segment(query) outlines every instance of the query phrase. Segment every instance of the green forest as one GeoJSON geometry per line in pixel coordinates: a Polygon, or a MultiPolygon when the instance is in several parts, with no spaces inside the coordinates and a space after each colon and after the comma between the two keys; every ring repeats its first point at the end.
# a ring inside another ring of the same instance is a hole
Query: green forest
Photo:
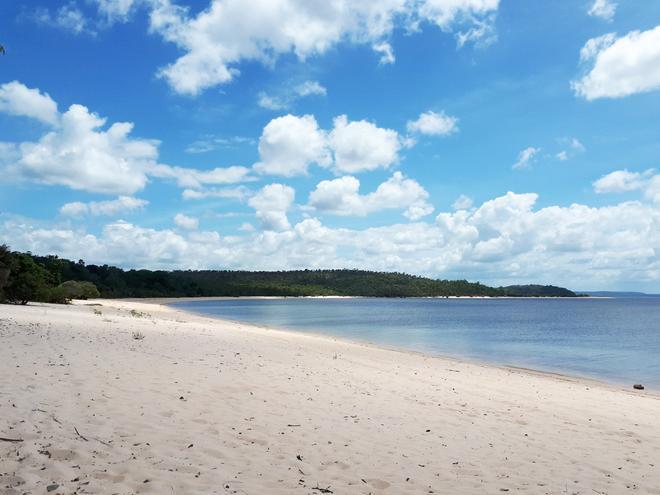
{"type": "Polygon", "coordinates": [[[381,272],[347,269],[327,270],[256,271],[202,270],[128,270],[106,265],[85,264],[82,260],[76,262],[54,256],[37,256],[30,253],[11,252],[7,246],[0,246],[0,301],[25,304],[29,301],[62,302],[72,299],[83,299],[96,297],[115,298],[230,296],[333,296],[410,297],[484,296],[501,297],[577,297],[574,292],[560,287],[535,285],[519,285],[504,287],[490,287],[477,282],[462,280],[438,280],[401,273],[381,272]]]}

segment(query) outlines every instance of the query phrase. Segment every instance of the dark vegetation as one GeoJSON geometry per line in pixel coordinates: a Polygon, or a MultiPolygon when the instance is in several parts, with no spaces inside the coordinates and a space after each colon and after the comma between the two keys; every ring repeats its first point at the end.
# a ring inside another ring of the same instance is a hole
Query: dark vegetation
{"type": "Polygon", "coordinates": [[[57,263],[53,262],[47,265],[41,262],[29,253],[10,252],[6,245],[0,245],[0,302],[8,302],[18,304],[26,304],[30,301],[65,303],[72,299],[85,299],[99,296],[99,292],[93,284],[89,282],[71,280],[61,283],[63,279],[57,263]]]}
{"type": "Polygon", "coordinates": [[[506,291],[508,296],[519,297],[576,297],[576,294],[572,291],[565,288],[549,285],[513,285],[502,288],[506,291]]]}
{"type": "Polygon", "coordinates": [[[29,253],[10,252],[6,246],[0,246],[0,300],[24,304],[29,301],[64,302],[71,299],[83,299],[101,296],[111,298],[232,296],[321,296],[325,295],[387,297],[506,296],[520,297],[525,296],[576,297],[572,291],[554,286],[522,285],[496,288],[463,280],[438,280],[399,273],[387,273],[358,270],[307,270],[264,272],[215,270],[190,271],[126,270],[106,265],[87,265],[81,260],[76,262],[54,256],[36,256],[29,253]]]}

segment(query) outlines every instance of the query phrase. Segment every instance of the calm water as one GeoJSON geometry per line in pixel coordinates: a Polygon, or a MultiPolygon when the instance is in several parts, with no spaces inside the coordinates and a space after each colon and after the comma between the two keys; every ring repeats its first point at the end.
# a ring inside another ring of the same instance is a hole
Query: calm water
{"type": "Polygon", "coordinates": [[[632,299],[499,299],[495,300],[429,299],[368,299],[274,299],[260,300],[240,299],[175,303],[176,307],[211,316],[276,327],[323,334],[426,352],[472,358],[488,362],[561,372],[626,384],[640,382],[655,389],[660,389],[660,298],[632,299]]]}

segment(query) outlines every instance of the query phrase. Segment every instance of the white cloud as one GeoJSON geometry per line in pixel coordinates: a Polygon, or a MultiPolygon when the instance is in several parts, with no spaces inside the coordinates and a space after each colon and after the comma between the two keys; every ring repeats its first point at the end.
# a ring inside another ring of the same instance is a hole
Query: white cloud
{"type": "Polygon", "coordinates": [[[541,148],[529,147],[524,149],[519,153],[518,160],[512,167],[514,169],[528,168],[534,160],[534,159],[541,150],[541,148]]]}
{"type": "Polygon", "coordinates": [[[275,111],[288,108],[295,103],[299,99],[311,96],[325,96],[328,90],[317,81],[307,80],[291,88],[274,95],[270,95],[263,91],[258,94],[258,105],[264,108],[275,111]]]}
{"type": "Polygon", "coordinates": [[[242,136],[223,137],[208,135],[202,138],[197,140],[192,143],[185,149],[186,153],[197,154],[206,153],[221,148],[235,148],[245,144],[255,145],[255,140],[251,138],[242,136]]]}
{"type": "Polygon", "coordinates": [[[338,0],[321,6],[301,0],[260,1],[248,4],[240,0],[212,0],[208,8],[193,16],[188,15],[190,10],[173,5],[169,0],[161,0],[152,4],[151,17],[151,31],[158,33],[166,40],[175,44],[185,53],[173,63],[162,69],[161,74],[178,93],[195,95],[210,87],[228,82],[238,75],[237,65],[242,61],[253,60],[271,64],[281,55],[292,53],[302,60],[308,57],[321,54],[341,42],[363,43],[372,45],[381,55],[381,61],[388,62],[394,58],[386,39],[399,27],[412,31],[424,24],[433,24],[445,31],[472,33],[463,37],[464,41],[476,40],[483,36],[493,36],[486,27],[492,25],[500,0],[389,0],[382,2],[338,0]]]}
{"type": "Polygon", "coordinates": [[[65,113],[58,113],[56,103],[46,94],[15,81],[0,86],[0,111],[13,115],[30,117],[50,125],[50,129],[38,141],[17,143],[0,143],[5,152],[0,159],[0,165],[6,177],[30,180],[46,184],[67,186],[73,189],[116,195],[131,195],[145,187],[150,176],[176,180],[180,187],[199,188],[205,185],[230,184],[252,180],[249,168],[237,166],[200,170],[158,164],[158,140],[132,138],[133,123],[121,122],[106,126],[107,120],[92,112],[87,107],[77,104],[71,105],[65,113]]]}
{"type": "Polygon", "coordinates": [[[334,126],[329,135],[329,144],[333,151],[334,157],[334,163],[333,168],[337,171],[343,173],[355,173],[374,170],[380,168],[388,168],[399,160],[398,153],[402,146],[401,139],[395,130],[380,128],[372,123],[364,120],[349,122],[345,114],[334,118],[334,126]]]}
{"type": "Polygon", "coordinates": [[[288,177],[307,174],[308,166],[314,163],[327,167],[331,162],[331,157],[327,145],[326,133],[319,128],[315,118],[311,114],[300,117],[289,115],[273,119],[266,126],[259,141],[260,162],[254,165],[255,170],[261,173],[288,177]]]}
{"type": "Polygon", "coordinates": [[[473,200],[467,196],[462,194],[456,199],[452,205],[453,210],[466,210],[472,208],[473,204],[473,200]]]}
{"type": "Polygon", "coordinates": [[[660,174],[651,176],[645,185],[644,190],[644,197],[657,205],[660,205],[660,174]]]}
{"type": "Polygon", "coordinates": [[[594,0],[591,6],[588,11],[588,14],[591,16],[598,17],[608,21],[612,20],[615,14],[617,6],[616,2],[609,0],[594,0]]]}
{"type": "Polygon", "coordinates": [[[153,164],[147,168],[148,173],[153,177],[174,179],[177,183],[179,187],[196,189],[206,185],[233,184],[253,180],[250,176],[250,169],[241,166],[219,167],[208,170],[202,170],[158,164],[153,164]]]}
{"type": "Polygon", "coordinates": [[[86,32],[90,34],[94,34],[94,32],[89,26],[88,20],[72,1],[70,3],[63,5],[52,14],[47,8],[40,8],[36,9],[32,17],[37,23],[71,32],[73,34],[78,35],[86,32]]]}
{"type": "Polygon", "coordinates": [[[646,31],[633,31],[624,36],[618,38],[612,33],[589,40],[581,50],[581,62],[587,71],[581,78],[571,83],[575,94],[588,100],[603,98],[619,98],[660,89],[660,25],[646,31]]]}
{"type": "Polygon", "coordinates": [[[197,200],[209,198],[214,198],[233,199],[241,201],[248,197],[250,193],[248,189],[243,186],[228,188],[214,188],[192,189],[185,189],[182,193],[182,198],[188,200],[197,200]]]}
{"type": "Polygon", "coordinates": [[[140,0],[92,0],[97,4],[97,8],[100,14],[105,17],[106,22],[113,24],[116,22],[123,22],[127,21],[140,2],[140,0]]]}
{"type": "Polygon", "coordinates": [[[289,103],[280,97],[272,96],[264,92],[260,92],[258,96],[257,102],[259,106],[266,109],[275,111],[284,109],[288,107],[289,103]]]}
{"type": "Polygon", "coordinates": [[[388,168],[399,160],[398,151],[407,143],[395,130],[378,127],[374,124],[365,120],[349,122],[345,114],[337,117],[333,120],[334,127],[328,132],[320,128],[313,115],[296,116],[290,114],[271,120],[266,126],[259,141],[260,161],[253,166],[258,173],[289,177],[307,174],[309,166],[313,164],[332,169],[335,173],[355,173],[374,170],[380,168],[388,168]]]}
{"type": "Polygon", "coordinates": [[[396,59],[391,45],[389,42],[380,42],[372,45],[372,49],[377,53],[380,54],[379,65],[387,65],[394,64],[396,59]]]}
{"type": "Polygon", "coordinates": [[[582,152],[586,150],[585,146],[576,138],[571,138],[570,141],[570,145],[572,149],[582,152]]]}
{"type": "Polygon", "coordinates": [[[630,172],[626,169],[612,172],[600,178],[593,183],[595,192],[600,193],[619,193],[632,191],[642,189],[649,183],[649,179],[653,174],[653,170],[648,170],[642,173],[634,172],[630,172]]]}
{"type": "Polygon", "coordinates": [[[59,125],[35,142],[25,142],[20,144],[20,158],[8,168],[11,173],[43,183],[67,186],[74,189],[110,194],[132,194],[144,187],[147,181],[145,170],[156,163],[158,142],[153,140],[134,139],[129,136],[134,125],[130,123],[116,123],[105,129],[106,120],[91,112],[85,106],[73,105],[65,113],[61,114],[59,125]]]}
{"type": "Polygon", "coordinates": [[[292,206],[295,196],[295,192],[293,188],[285,185],[274,183],[264,187],[248,200],[248,204],[255,209],[257,218],[259,219],[264,230],[273,231],[281,231],[288,230],[290,226],[286,213],[292,206]]]}
{"type": "Polygon", "coordinates": [[[316,81],[307,80],[302,83],[298,85],[294,88],[294,93],[301,97],[312,96],[310,95],[325,96],[327,93],[327,89],[318,82],[316,81]]]}
{"type": "Polygon", "coordinates": [[[181,213],[177,213],[174,218],[174,222],[176,226],[182,229],[187,230],[197,230],[199,223],[199,219],[191,216],[187,216],[181,213]]]}
{"type": "Polygon", "coordinates": [[[121,196],[114,200],[110,200],[84,203],[82,202],[73,202],[64,204],[60,209],[60,214],[67,216],[71,216],[76,217],[85,215],[102,216],[112,216],[124,213],[130,213],[143,208],[150,203],[146,200],[127,196],[121,196]]]}
{"type": "MultiPolygon", "coordinates": [[[[77,260],[83,252],[86,261],[136,267],[161,268],[200,268],[273,269],[354,267],[375,270],[394,270],[445,278],[467,278],[497,284],[528,282],[551,283],[576,288],[611,288],[646,285],[656,290],[660,285],[660,261],[657,250],[660,240],[660,203],[627,202],[597,208],[579,204],[536,208],[537,195],[510,192],[472,209],[440,213],[434,221],[396,224],[362,229],[330,228],[315,218],[307,218],[292,226],[280,217],[278,228],[223,237],[213,232],[180,232],[150,229],[124,222],[106,224],[99,235],[50,224],[45,226],[26,219],[5,219],[0,225],[0,238],[11,239],[13,249],[45,254],[51,253],[77,260]]],[[[288,211],[294,195],[275,193],[257,205],[262,212],[288,211]]],[[[649,178],[647,190],[654,180],[649,178]]]]}
{"type": "Polygon", "coordinates": [[[474,43],[476,47],[481,48],[487,47],[495,43],[498,38],[495,28],[495,15],[493,14],[485,17],[483,20],[475,19],[472,26],[467,29],[456,34],[457,44],[459,48],[460,48],[469,43],[474,43]]]}
{"type": "Polygon", "coordinates": [[[446,115],[444,112],[437,113],[432,111],[421,113],[417,120],[408,122],[407,125],[408,132],[417,133],[428,135],[442,136],[451,134],[458,131],[457,123],[458,119],[454,117],[446,115]]]}
{"type": "Polygon", "coordinates": [[[577,154],[582,153],[586,150],[585,146],[576,138],[562,138],[558,140],[560,144],[568,148],[562,150],[556,154],[557,159],[561,161],[565,161],[573,157],[577,154]]]}
{"type": "Polygon", "coordinates": [[[37,89],[32,89],[17,81],[13,81],[0,86],[0,111],[11,115],[20,116],[24,116],[38,120],[47,124],[54,125],[58,123],[58,114],[57,105],[53,99],[46,93],[42,93],[37,89]]]}
{"type": "Polygon", "coordinates": [[[379,185],[375,192],[364,195],[359,195],[360,182],[356,177],[346,176],[337,179],[321,181],[309,195],[309,206],[321,212],[347,216],[363,216],[388,209],[405,209],[404,215],[411,220],[417,220],[433,212],[433,207],[428,203],[429,194],[420,184],[411,179],[405,178],[401,172],[395,172],[391,178],[379,185]]]}

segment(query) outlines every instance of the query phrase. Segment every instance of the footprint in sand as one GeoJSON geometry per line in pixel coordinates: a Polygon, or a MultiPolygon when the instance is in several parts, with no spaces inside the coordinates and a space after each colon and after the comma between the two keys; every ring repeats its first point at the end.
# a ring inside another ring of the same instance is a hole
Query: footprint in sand
{"type": "Polygon", "coordinates": [[[385,489],[389,487],[390,487],[390,483],[387,482],[383,480],[377,479],[369,479],[371,480],[367,480],[368,484],[377,489],[385,489]]]}

